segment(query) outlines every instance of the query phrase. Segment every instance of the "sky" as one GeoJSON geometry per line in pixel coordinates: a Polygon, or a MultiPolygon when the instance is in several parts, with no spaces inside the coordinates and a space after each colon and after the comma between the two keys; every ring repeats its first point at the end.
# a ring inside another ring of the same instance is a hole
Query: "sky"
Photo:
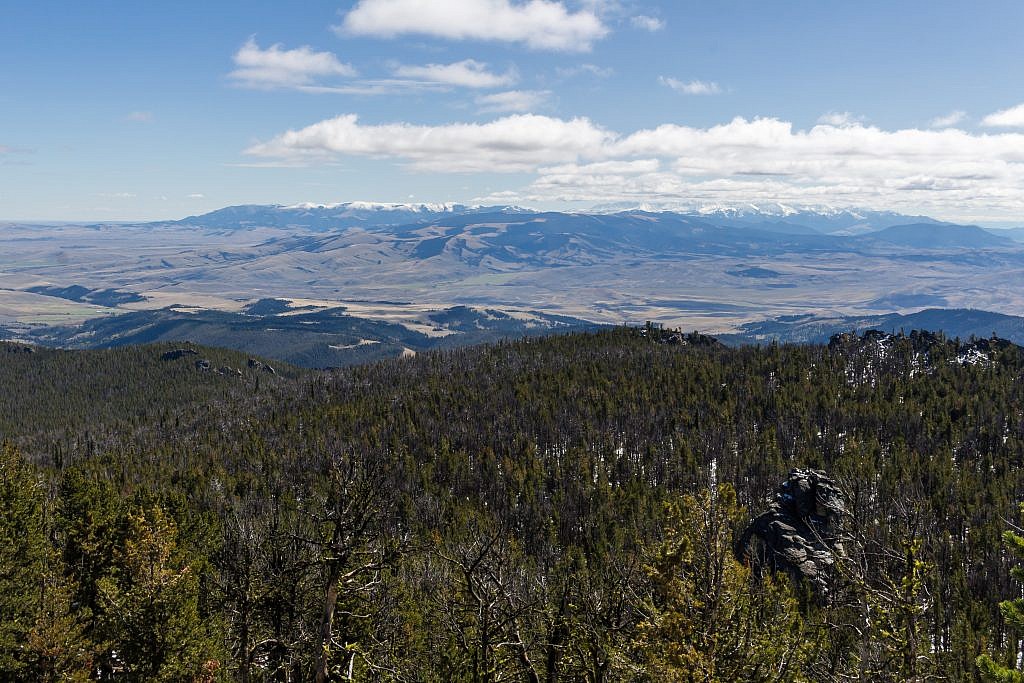
{"type": "Polygon", "coordinates": [[[137,2],[0,2],[0,220],[141,220],[178,218],[236,204],[330,203],[352,201],[504,204],[575,210],[612,204],[660,207],[778,202],[801,206],[866,207],[990,224],[1024,224],[1024,1],[864,0],[408,0],[137,2]]]}

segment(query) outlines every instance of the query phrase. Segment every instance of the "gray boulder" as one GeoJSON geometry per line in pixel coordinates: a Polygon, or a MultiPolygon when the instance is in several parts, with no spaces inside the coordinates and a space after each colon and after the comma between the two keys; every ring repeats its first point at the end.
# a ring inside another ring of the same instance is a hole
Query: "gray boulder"
{"type": "Polygon", "coordinates": [[[797,582],[809,585],[819,600],[826,600],[833,581],[836,558],[845,556],[842,541],[845,534],[844,522],[847,515],[845,495],[839,485],[821,470],[795,469],[790,471],[785,481],[779,486],[767,511],[754,519],[744,532],[736,549],[737,559],[749,564],[757,571],[783,572],[797,582]]]}

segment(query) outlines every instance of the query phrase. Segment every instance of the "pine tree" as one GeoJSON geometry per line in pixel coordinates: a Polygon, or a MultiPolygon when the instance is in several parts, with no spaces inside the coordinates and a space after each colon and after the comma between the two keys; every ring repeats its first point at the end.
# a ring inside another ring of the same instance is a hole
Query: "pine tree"
{"type": "Polygon", "coordinates": [[[43,572],[40,603],[35,622],[27,635],[24,646],[31,680],[41,683],[74,683],[88,681],[92,677],[94,661],[101,648],[88,637],[85,618],[89,615],[77,609],[73,602],[73,590],[62,570],[63,565],[55,555],[50,566],[43,572]]]}
{"type": "MultiPolygon", "coordinates": [[[[1024,672],[1015,666],[1021,656],[1018,649],[1014,648],[1001,663],[987,653],[977,657],[977,665],[984,679],[996,683],[1024,683],[1024,672]]],[[[1024,598],[1017,598],[1001,602],[999,606],[1008,627],[1019,635],[1024,633],[1024,598]]],[[[1008,530],[1003,533],[1003,540],[1013,556],[1024,562],[1024,535],[1008,530]]],[[[1024,566],[1018,565],[1011,569],[1011,576],[1019,582],[1024,583],[1024,566]]],[[[1014,643],[1019,643],[1018,639],[1010,639],[1014,643]]],[[[1024,516],[1024,505],[1020,513],[1024,516]]]]}
{"type": "Polygon", "coordinates": [[[41,606],[42,578],[46,569],[49,552],[44,516],[44,503],[47,492],[41,479],[12,447],[5,445],[0,452],[0,675],[6,680],[25,680],[29,679],[29,657],[24,645],[34,625],[41,606]]]}
{"type": "Polygon", "coordinates": [[[681,502],[670,504],[669,519],[673,520],[668,539],[660,546],[649,569],[653,590],[646,620],[640,624],[637,645],[647,680],[683,683],[713,683],[731,681],[785,682],[802,680],[800,668],[808,653],[809,642],[798,609],[798,604],[786,586],[768,577],[759,580],[733,557],[734,528],[745,518],[731,485],[721,485],[714,489],[683,497],[681,502]]]}
{"type": "Polygon", "coordinates": [[[99,581],[100,599],[103,610],[106,631],[112,643],[110,667],[123,670],[129,681],[182,681],[203,680],[219,668],[219,662],[210,655],[214,648],[208,631],[198,611],[198,579],[195,569],[183,557],[177,543],[177,525],[158,505],[150,508],[130,511],[127,516],[125,540],[118,553],[113,574],[99,581]]]}

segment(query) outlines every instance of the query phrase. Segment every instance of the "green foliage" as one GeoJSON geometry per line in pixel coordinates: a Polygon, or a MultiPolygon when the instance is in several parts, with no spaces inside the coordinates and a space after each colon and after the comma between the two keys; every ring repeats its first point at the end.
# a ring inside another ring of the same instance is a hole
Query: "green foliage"
{"type": "Polygon", "coordinates": [[[134,681],[174,681],[195,680],[220,668],[209,641],[209,629],[200,616],[198,606],[199,579],[194,568],[182,554],[178,541],[178,526],[160,507],[128,510],[123,539],[116,553],[112,572],[98,581],[99,599],[103,615],[101,628],[110,644],[110,669],[123,672],[124,679],[134,681]]]}
{"type": "MultiPolygon", "coordinates": [[[[723,348],[702,337],[666,334],[652,327],[498,344],[322,373],[204,374],[188,359],[161,361],[165,346],[90,352],[0,352],[0,428],[22,451],[4,450],[0,488],[0,679],[218,680],[273,681],[352,680],[388,681],[871,680],[973,680],[978,674],[977,654],[986,650],[1001,667],[1013,663],[1022,635],[1000,602],[1021,597],[1000,537],[1024,487],[1024,359],[1015,347],[998,351],[991,366],[958,365],[953,344],[941,341],[925,355],[909,337],[887,347],[850,352],[816,347],[723,348]],[[781,578],[757,577],[731,557],[731,542],[792,466],[822,467],[849,488],[851,542],[828,600],[821,605],[781,578]]],[[[242,366],[245,356],[202,349],[215,365],[242,366]]]]}
{"type": "Polygon", "coordinates": [[[766,576],[760,580],[734,558],[733,545],[737,530],[746,520],[746,513],[738,505],[733,487],[723,484],[669,504],[669,537],[659,547],[648,570],[653,589],[645,620],[637,625],[638,637],[635,644],[642,661],[645,680],[687,683],[741,681],[776,682],[804,680],[801,669],[809,658],[810,642],[797,602],[789,587],[766,576]]]}
{"type": "MultiPolygon", "coordinates": [[[[999,607],[1011,634],[1007,651],[1002,657],[995,657],[985,654],[979,656],[977,663],[984,679],[997,683],[1019,683],[1024,681],[1024,673],[1017,667],[1020,642],[1019,638],[1024,636],[1024,597],[1001,601],[999,607]]],[[[1014,531],[1004,531],[1003,540],[1013,557],[1018,561],[1024,561],[1024,536],[1014,531]]],[[[1019,583],[1024,583],[1024,567],[1019,564],[1010,569],[1011,576],[1019,583]]],[[[1024,516],[1024,505],[1019,512],[1024,516]]]]}
{"type": "Polygon", "coordinates": [[[4,445],[0,454],[0,670],[15,680],[28,680],[30,662],[22,646],[35,625],[36,618],[42,607],[43,578],[47,567],[48,551],[44,513],[47,492],[44,480],[9,445],[4,445]]]}
{"type": "Polygon", "coordinates": [[[12,447],[5,445],[0,452],[0,669],[5,679],[19,681],[68,681],[85,680],[90,672],[95,647],[87,638],[82,621],[89,613],[72,604],[70,589],[63,574],[63,565],[49,541],[50,523],[47,512],[49,493],[44,479],[12,447]]]}

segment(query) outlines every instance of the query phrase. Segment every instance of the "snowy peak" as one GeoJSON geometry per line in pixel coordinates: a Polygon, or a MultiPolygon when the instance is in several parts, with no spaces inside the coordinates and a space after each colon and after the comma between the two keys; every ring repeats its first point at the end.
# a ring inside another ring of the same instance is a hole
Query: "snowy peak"
{"type": "Polygon", "coordinates": [[[604,204],[593,207],[589,212],[597,214],[607,214],[636,212],[681,214],[717,223],[727,227],[760,227],[769,223],[780,223],[812,229],[817,232],[841,235],[855,235],[884,229],[896,225],[915,223],[936,224],[940,222],[926,217],[905,215],[889,211],[881,211],[824,205],[812,205],[800,206],[776,202],[740,203],[730,204],[677,201],[635,203],[621,202],[604,204]]]}
{"type": "Polygon", "coordinates": [[[813,211],[821,213],[815,210],[795,208],[791,206],[779,203],[769,203],[765,204],[721,205],[705,205],[698,208],[696,213],[703,216],[713,216],[738,217],[748,216],[771,217],[779,217],[783,218],[799,214],[806,211],[813,211]]]}
{"type": "Polygon", "coordinates": [[[358,201],[322,204],[308,202],[285,206],[275,207],[281,210],[327,210],[348,209],[358,211],[379,211],[388,212],[399,211],[413,213],[455,213],[480,208],[476,206],[468,206],[456,203],[385,203],[358,201]]]}
{"type": "Polygon", "coordinates": [[[512,206],[471,206],[455,203],[381,203],[355,201],[331,204],[303,203],[291,205],[243,205],[226,207],[203,215],[189,217],[171,223],[227,230],[242,230],[255,228],[306,229],[321,232],[327,231],[338,232],[350,228],[375,228],[407,225],[414,226],[447,217],[486,213],[519,214],[528,210],[512,206]]]}

